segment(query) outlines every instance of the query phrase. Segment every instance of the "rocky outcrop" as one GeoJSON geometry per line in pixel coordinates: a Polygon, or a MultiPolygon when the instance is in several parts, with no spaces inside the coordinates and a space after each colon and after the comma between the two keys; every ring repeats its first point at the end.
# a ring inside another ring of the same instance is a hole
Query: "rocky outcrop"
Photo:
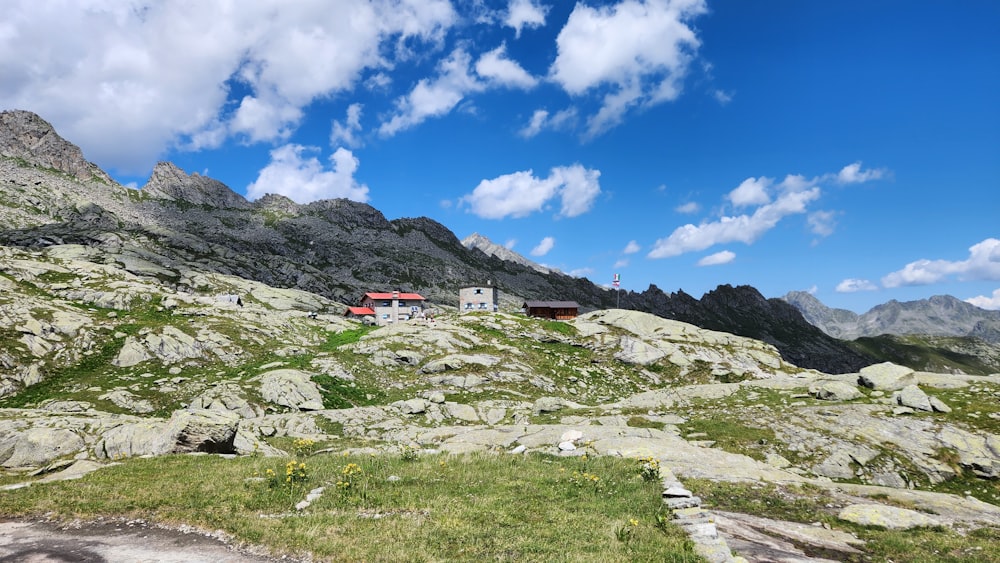
{"type": "Polygon", "coordinates": [[[174,412],[169,420],[152,422],[130,422],[112,427],[101,435],[94,448],[96,458],[112,460],[143,455],[160,455],[171,453],[205,452],[212,453],[235,453],[234,443],[238,428],[239,416],[232,413],[209,410],[183,410],[174,412]]]}
{"type": "Polygon", "coordinates": [[[108,184],[113,182],[105,172],[85,159],[79,147],[60,137],[49,123],[36,114],[26,111],[12,110],[0,112],[0,155],[18,159],[39,167],[53,169],[67,174],[81,180],[97,179],[108,184]]]}
{"type": "Polygon", "coordinates": [[[18,432],[0,440],[0,465],[6,468],[35,467],[44,465],[55,459],[76,453],[84,447],[84,440],[76,433],[67,429],[37,427],[18,432]]]}
{"type": "Polygon", "coordinates": [[[910,368],[885,362],[864,367],[860,371],[858,381],[860,385],[879,391],[895,391],[917,383],[915,372],[910,368]]]}
{"type": "Polygon", "coordinates": [[[462,239],[461,243],[464,247],[481,251],[488,256],[492,256],[505,261],[523,265],[541,273],[546,274],[551,273],[551,269],[536,263],[513,251],[503,246],[496,244],[486,237],[478,233],[474,233],[462,239]]]}
{"type": "Polygon", "coordinates": [[[874,526],[893,530],[938,526],[942,523],[932,516],[912,510],[880,504],[853,504],[842,509],[838,514],[839,519],[863,526],[874,526]]]}
{"type": "Polygon", "coordinates": [[[278,369],[259,375],[261,397],[267,402],[299,410],[323,410],[322,396],[317,385],[312,381],[309,373],[292,369],[278,369]]]}
{"type": "Polygon", "coordinates": [[[767,342],[779,350],[784,360],[804,368],[812,368],[828,373],[851,373],[873,362],[872,358],[850,347],[845,343],[827,335],[805,320],[795,307],[779,299],[766,299],[753,287],[723,285],[707,293],[699,300],[681,291],[667,294],[653,284],[645,291],[640,293],[628,292],[621,295],[621,307],[649,312],[667,318],[678,320],[704,328],[734,334],[767,342]]]}
{"type": "Polygon", "coordinates": [[[173,164],[168,162],[159,162],[155,166],[149,179],[142,189],[144,194],[156,198],[179,201],[194,205],[203,205],[216,208],[236,208],[245,209],[250,207],[250,203],[242,196],[233,191],[226,185],[216,180],[201,176],[196,173],[189,175],[184,172],[173,164]]]}

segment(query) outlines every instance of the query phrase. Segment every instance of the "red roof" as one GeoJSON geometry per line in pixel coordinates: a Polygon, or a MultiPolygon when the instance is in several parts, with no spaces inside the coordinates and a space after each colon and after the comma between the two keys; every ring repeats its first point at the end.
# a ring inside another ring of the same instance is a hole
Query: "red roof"
{"type": "Polygon", "coordinates": [[[398,299],[403,300],[418,300],[422,301],[426,299],[417,293],[403,293],[401,292],[397,294],[391,293],[366,293],[365,296],[374,300],[398,299]]]}
{"type": "Polygon", "coordinates": [[[348,307],[348,313],[356,315],[361,316],[375,315],[375,313],[371,308],[365,307],[348,307]]]}

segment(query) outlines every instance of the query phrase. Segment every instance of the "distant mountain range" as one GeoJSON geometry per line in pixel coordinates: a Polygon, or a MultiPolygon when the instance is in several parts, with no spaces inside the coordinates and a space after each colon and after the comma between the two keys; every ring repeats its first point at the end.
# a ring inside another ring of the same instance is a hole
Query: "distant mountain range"
{"type": "Polygon", "coordinates": [[[783,299],[797,308],[806,320],[827,334],[839,339],[852,340],[862,337],[873,337],[887,334],[900,336],[909,335],[972,337],[1000,345],[1000,311],[985,310],[951,296],[941,295],[915,301],[901,302],[895,300],[879,305],[860,315],[848,310],[829,308],[809,293],[797,291],[788,293],[783,299]]]}
{"type": "Polygon", "coordinates": [[[220,272],[281,287],[303,289],[343,304],[354,304],[366,291],[396,289],[421,292],[434,304],[456,307],[458,288],[490,281],[503,292],[518,299],[575,300],[586,310],[620,306],[769,342],[791,363],[831,373],[853,372],[880,359],[828,335],[806,321],[796,308],[781,299],[767,299],[750,286],[721,286],[699,300],[681,291],[667,294],[654,285],[642,292],[622,291],[619,295],[588,280],[552,271],[475,234],[462,242],[442,224],[425,217],[388,220],[374,207],[345,199],[318,201],[303,205],[282,196],[267,195],[251,203],[217,180],[184,172],[169,162],[159,163],[141,191],[124,187],[85,158],[79,148],[59,136],[45,119],[26,111],[3,111],[0,120],[0,244],[32,249],[69,244],[99,247],[120,266],[138,275],[152,276],[177,288],[196,292],[200,272],[220,272]]]}

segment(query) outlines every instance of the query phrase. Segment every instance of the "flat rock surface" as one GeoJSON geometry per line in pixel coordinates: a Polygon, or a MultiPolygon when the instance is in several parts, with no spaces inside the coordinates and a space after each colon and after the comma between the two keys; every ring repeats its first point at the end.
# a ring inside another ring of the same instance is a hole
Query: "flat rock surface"
{"type": "MultiPolygon", "coordinates": [[[[6,521],[0,523],[0,561],[37,562],[68,562],[91,563],[116,562],[199,563],[260,563],[278,561],[278,559],[242,552],[217,538],[200,531],[166,529],[135,522],[103,522],[59,524],[46,522],[6,521]]],[[[281,561],[296,561],[285,557],[281,561]]]]}

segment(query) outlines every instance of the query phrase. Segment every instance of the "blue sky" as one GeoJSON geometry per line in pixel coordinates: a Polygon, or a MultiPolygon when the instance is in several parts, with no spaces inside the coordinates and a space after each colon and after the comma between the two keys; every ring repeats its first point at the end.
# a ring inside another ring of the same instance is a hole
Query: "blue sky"
{"type": "Polygon", "coordinates": [[[35,110],[122,183],[142,186],[157,159],[218,179],[251,199],[277,192],[299,202],[342,196],[372,204],[389,218],[427,216],[443,223],[460,238],[476,231],[538,262],[607,285],[618,272],[624,289],[644,290],[650,284],[699,296],[721,284],[751,284],[771,298],[793,290],[811,291],[826,304],[862,312],[879,303],[948,294],[1000,310],[1000,32],[1000,2],[734,0],[512,1],[413,0],[93,2],[17,0],[6,3],[0,36],[0,108],[35,110]]]}

